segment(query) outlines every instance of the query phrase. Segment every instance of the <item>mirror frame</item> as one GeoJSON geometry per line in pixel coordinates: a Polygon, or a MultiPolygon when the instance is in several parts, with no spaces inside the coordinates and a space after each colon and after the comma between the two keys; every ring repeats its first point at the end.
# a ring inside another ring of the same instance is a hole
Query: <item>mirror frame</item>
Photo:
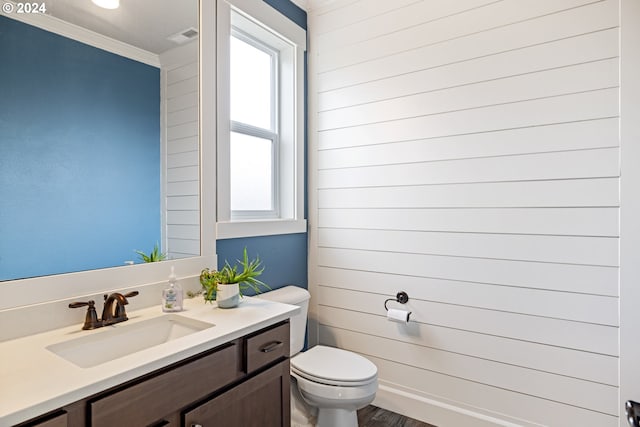
{"type": "Polygon", "coordinates": [[[100,293],[110,290],[147,285],[167,281],[171,266],[175,267],[176,274],[180,279],[198,277],[204,267],[217,266],[215,226],[216,222],[216,160],[215,147],[216,127],[215,120],[202,120],[207,117],[216,117],[215,93],[216,71],[216,41],[215,2],[198,0],[199,39],[199,121],[200,175],[200,256],[154,263],[132,265],[6,281],[0,283],[5,296],[0,302],[0,310],[13,309],[27,306],[100,293]]]}

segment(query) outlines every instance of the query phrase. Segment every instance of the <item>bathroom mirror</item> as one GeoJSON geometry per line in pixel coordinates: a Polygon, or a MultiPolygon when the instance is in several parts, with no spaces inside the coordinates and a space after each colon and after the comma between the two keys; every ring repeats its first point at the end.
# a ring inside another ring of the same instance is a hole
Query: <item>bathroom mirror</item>
{"type": "Polygon", "coordinates": [[[0,149],[0,281],[106,268],[142,262],[136,250],[151,254],[155,245],[171,259],[200,256],[200,236],[198,86],[198,0],[169,1],[165,0],[120,1],[120,8],[109,10],[98,7],[90,0],[43,0],[37,13],[26,13],[25,2],[4,2],[0,21],[0,149]]]}

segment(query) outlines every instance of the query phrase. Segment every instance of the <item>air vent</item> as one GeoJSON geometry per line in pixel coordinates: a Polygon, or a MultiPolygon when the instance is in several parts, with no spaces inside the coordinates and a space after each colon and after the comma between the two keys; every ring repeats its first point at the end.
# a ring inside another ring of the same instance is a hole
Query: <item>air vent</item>
{"type": "Polygon", "coordinates": [[[192,27],[181,31],[166,38],[178,44],[181,44],[198,37],[198,30],[192,27]]]}

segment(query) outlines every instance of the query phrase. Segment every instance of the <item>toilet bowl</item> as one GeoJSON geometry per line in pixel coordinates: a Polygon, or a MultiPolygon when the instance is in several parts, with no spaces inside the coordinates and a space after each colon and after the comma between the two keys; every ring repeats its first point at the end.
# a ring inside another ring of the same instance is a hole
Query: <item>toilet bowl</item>
{"type": "Polygon", "coordinates": [[[351,352],[326,346],[318,345],[305,352],[299,354],[291,359],[291,375],[296,381],[297,388],[302,398],[312,407],[318,408],[316,426],[320,427],[349,426],[357,426],[357,420],[356,411],[370,403],[374,400],[377,389],[377,369],[375,365],[363,357],[351,352]]]}
{"type": "Polygon", "coordinates": [[[378,387],[377,376],[377,367],[369,360],[355,353],[341,349],[322,345],[318,345],[302,353],[310,294],[306,290],[292,286],[289,286],[261,294],[260,298],[301,306],[301,312],[290,319],[291,341],[291,379],[292,427],[357,427],[357,410],[373,402],[378,387]]]}

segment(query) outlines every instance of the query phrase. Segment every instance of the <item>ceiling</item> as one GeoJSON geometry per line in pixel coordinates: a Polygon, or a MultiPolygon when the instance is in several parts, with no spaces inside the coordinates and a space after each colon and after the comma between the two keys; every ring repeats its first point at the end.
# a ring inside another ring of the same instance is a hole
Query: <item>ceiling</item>
{"type": "Polygon", "coordinates": [[[119,9],[112,10],[103,9],[95,5],[89,0],[46,0],[46,13],[60,19],[153,53],[159,54],[178,46],[178,43],[168,40],[167,37],[183,31],[191,27],[198,29],[198,0],[121,0],[119,9]]]}

